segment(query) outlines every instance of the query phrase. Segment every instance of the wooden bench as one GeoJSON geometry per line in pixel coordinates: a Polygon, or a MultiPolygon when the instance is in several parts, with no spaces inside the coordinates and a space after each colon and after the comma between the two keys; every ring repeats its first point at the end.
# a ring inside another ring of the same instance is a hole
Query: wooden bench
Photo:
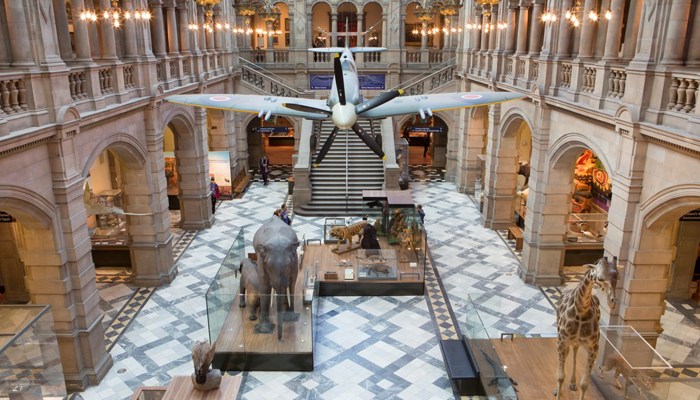
{"type": "Polygon", "coordinates": [[[440,340],[440,346],[448,375],[455,385],[460,395],[464,396],[471,395],[478,395],[483,393],[483,388],[480,381],[479,370],[472,355],[466,340],[450,339],[440,340]]]}
{"type": "Polygon", "coordinates": [[[516,250],[521,250],[523,246],[523,236],[522,231],[519,227],[515,226],[511,226],[508,230],[508,239],[515,239],[516,242],[515,247],[516,250]]]}
{"type": "Polygon", "coordinates": [[[237,176],[232,183],[232,193],[234,197],[235,197],[243,193],[248,185],[251,179],[251,175],[242,169],[237,176]]]}

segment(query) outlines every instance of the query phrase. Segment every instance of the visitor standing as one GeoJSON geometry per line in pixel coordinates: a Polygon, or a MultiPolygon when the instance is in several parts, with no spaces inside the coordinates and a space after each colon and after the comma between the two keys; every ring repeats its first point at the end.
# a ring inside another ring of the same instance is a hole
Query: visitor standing
{"type": "Polygon", "coordinates": [[[281,213],[280,217],[284,223],[285,222],[287,225],[291,225],[291,220],[288,214],[288,209],[286,204],[283,204],[281,207],[281,213]]]}
{"type": "Polygon", "coordinates": [[[262,176],[264,184],[265,185],[269,184],[268,183],[269,161],[265,153],[263,156],[260,160],[259,165],[260,172],[262,176]]]}
{"type": "Polygon", "coordinates": [[[215,212],[216,204],[217,200],[220,196],[220,190],[218,185],[215,181],[215,177],[211,177],[210,182],[211,199],[212,207],[212,214],[216,213],[215,212]]]}
{"type": "Polygon", "coordinates": [[[425,213],[421,205],[420,204],[416,206],[416,210],[421,220],[421,223],[424,224],[425,213]]]}

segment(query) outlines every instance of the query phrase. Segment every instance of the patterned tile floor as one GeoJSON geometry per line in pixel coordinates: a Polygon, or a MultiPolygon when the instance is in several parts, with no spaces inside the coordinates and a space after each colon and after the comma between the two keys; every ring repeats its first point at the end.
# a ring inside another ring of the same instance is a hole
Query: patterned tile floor
{"type": "MultiPolygon", "coordinates": [[[[454,184],[432,181],[428,177],[425,182],[414,182],[410,185],[416,202],[424,205],[432,262],[426,277],[426,296],[356,297],[323,297],[319,302],[315,368],[314,372],[245,372],[240,399],[449,399],[456,397],[447,377],[438,344],[438,338],[452,338],[469,327],[467,316],[475,307],[489,332],[497,337],[499,332],[511,332],[526,335],[545,335],[554,333],[554,311],[543,291],[523,283],[517,276],[518,260],[498,233],[480,227],[478,212],[470,199],[455,191],[454,184]]],[[[114,320],[124,325],[111,350],[115,364],[100,384],[79,394],[84,399],[127,399],[138,385],[154,386],[167,385],[173,376],[191,374],[191,343],[208,337],[205,292],[240,228],[244,228],[248,247],[256,229],[286,198],[287,182],[273,182],[266,186],[254,181],[243,199],[222,202],[217,211],[214,227],[191,236],[191,242],[178,260],[179,275],[171,285],[157,289],[152,294],[139,293],[142,309],[126,308],[135,317],[129,321],[114,320]]],[[[295,216],[293,225],[300,238],[319,238],[323,227],[323,219],[295,216]]],[[[678,346],[692,342],[693,337],[686,337],[678,346]]],[[[697,318],[697,311],[683,309],[697,318]]]]}

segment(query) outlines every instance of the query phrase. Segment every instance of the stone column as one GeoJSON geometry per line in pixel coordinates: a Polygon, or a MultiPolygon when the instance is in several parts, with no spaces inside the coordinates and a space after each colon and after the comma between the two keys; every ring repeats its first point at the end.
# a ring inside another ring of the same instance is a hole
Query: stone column
{"type": "Polygon", "coordinates": [[[358,32],[357,41],[357,46],[359,47],[364,46],[365,39],[366,39],[364,35],[360,35],[363,31],[363,19],[364,15],[363,15],[362,11],[361,11],[356,14],[357,22],[357,34],[358,32]]]}
{"type": "Polygon", "coordinates": [[[210,197],[209,174],[206,117],[205,109],[195,107],[195,132],[191,135],[178,135],[178,145],[176,152],[180,182],[181,225],[183,229],[194,230],[207,228],[211,226],[214,218],[211,212],[211,202],[210,197]]]}
{"type": "Polygon", "coordinates": [[[542,49],[542,37],[544,29],[543,25],[540,21],[543,10],[543,4],[538,0],[536,0],[533,5],[532,20],[533,22],[530,28],[529,39],[529,55],[539,55],[542,49]]]}
{"type": "Polygon", "coordinates": [[[5,4],[5,10],[8,26],[9,38],[9,42],[12,58],[12,67],[22,68],[35,65],[30,42],[29,24],[27,19],[26,10],[23,2],[17,1],[7,1],[5,4]]]}
{"type": "MultiPolygon", "coordinates": [[[[114,30],[115,29],[112,24],[102,20],[99,24],[101,35],[101,51],[102,49],[101,58],[104,60],[116,61],[118,58],[116,52],[116,46],[114,30]]],[[[102,10],[107,10],[111,7],[110,0],[100,0],[99,5],[102,10]]]]}
{"type": "Polygon", "coordinates": [[[223,29],[215,29],[218,22],[223,26],[221,14],[221,9],[218,5],[214,10],[213,20],[214,26],[214,47],[217,52],[222,52],[224,47],[223,44],[223,29]]]}
{"type": "Polygon", "coordinates": [[[520,30],[519,21],[517,23],[516,12],[516,8],[508,8],[506,23],[507,23],[506,31],[505,44],[504,50],[506,54],[512,54],[515,49],[515,44],[516,40],[515,36],[516,32],[516,24],[518,30],[520,30]]]}
{"type": "Polygon", "coordinates": [[[204,28],[205,17],[204,16],[204,11],[201,6],[197,6],[197,13],[198,35],[198,43],[200,51],[206,54],[207,50],[206,35],[206,31],[204,28]]]}
{"type": "Polygon", "coordinates": [[[558,35],[557,50],[556,54],[558,58],[565,58],[570,56],[571,52],[570,44],[571,26],[570,22],[564,17],[565,10],[571,9],[571,0],[563,0],[561,13],[558,17],[558,21],[557,21],[559,30],[558,35]]]}
{"type": "Polygon", "coordinates": [[[421,36],[421,51],[427,50],[428,44],[428,37],[427,33],[428,27],[428,23],[424,21],[423,21],[421,25],[421,31],[422,29],[421,36]]]}
{"type": "MultiPolygon", "coordinates": [[[[691,6],[691,0],[673,0],[671,4],[670,13],[667,27],[667,31],[662,53],[661,64],[668,65],[683,65],[684,61],[683,57],[688,29],[688,24],[691,6]]],[[[697,25],[694,29],[700,29],[697,25]]]]}
{"type": "Polygon", "coordinates": [[[700,13],[696,9],[694,20],[692,23],[693,28],[690,39],[688,43],[688,50],[686,62],[686,65],[691,65],[696,66],[700,65],[700,13]]]}
{"type": "MultiPolygon", "coordinates": [[[[60,57],[65,61],[72,61],[73,57],[70,41],[70,36],[65,2],[62,0],[52,0],[55,16],[56,31],[58,38],[60,57]]],[[[79,21],[74,21],[74,25],[81,22],[79,21]]]]}
{"type": "Polygon", "coordinates": [[[188,18],[187,6],[185,2],[183,1],[178,3],[177,9],[179,20],[178,19],[179,34],[181,54],[186,55],[191,54],[190,33],[188,26],[189,23],[188,18]]]}
{"type": "Polygon", "coordinates": [[[179,44],[177,18],[174,0],[168,0],[164,5],[166,13],[167,25],[167,33],[168,55],[171,57],[177,57],[179,54],[179,44]]]}
{"type": "Polygon", "coordinates": [[[493,52],[496,48],[497,40],[499,31],[496,25],[498,18],[497,9],[493,8],[489,23],[491,23],[492,26],[489,27],[489,37],[488,44],[489,52],[493,52]]]}
{"type": "Polygon", "coordinates": [[[482,14],[481,18],[480,41],[479,49],[482,53],[488,50],[488,42],[490,34],[490,29],[487,33],[486,26],[489,22],[488,18],[482,14]]]}
{"type": "Polygon", "coordinates": [[[151,29],[153,41],[153,52],[156,57],[165,57],[166,55],[165,31],[162,8],[163,4],[163,0],[150,0],[151,12],[152,12],[151,29]]]}
{"type": "MultiPolygon", "coordinates": [[[[517,46],[515,55],[521,56],[527,53],[527,43],[528,35],[527,31],[528,25],[528,11],[529,7],[521,5],[519,9],[518,17],[517,30],[517,46]]],[[[538,24],[540,21],[533,21],[533,24],[538,24]]],[[[509,30],[510,28],[510,21],[509,23],[509,30]]]]}
{"type": "Polygon", "coordinates": [[[338,46],[337,35],[337,29],[338,17],[337,12],[332,11],[331,14],[331,43],[330,47],[336,47],[338,46]]]}
{"type": "MultiPolygon", "coordinates": [[[[133,59],[138,57],[138,52],[136,40],[136,32],[135,23],[138,22],[131,18],[123,21],[124,27],[124,34],[125,58],[133,59]]],[[[125,11],[133,12],[133,4],[132,0],[124,0],[123,6],[125,11]]]]}
{"type": "Polygon", "coordinates": [[[22,258],[28,271],[27,285],[34,301],[51,304],[66,382],[70,385],[84,387],[88,384],[97,384],[104,376],[114,362],[104,346],[103,315],[99,307],[99,295],[95,282],[95,269],[91,254],[91,245],[83,200],[83,179],[75,161],[77,157],[74,140],[77,124],[74,129],[65,128],[48,143],[55,201],[59,221],[55,224],[53,235],[62,237],[62,240],[55,240],[48,235],[25,235],[26,251],[22,258]],[[51,250],[51,243],[62,243],[64,247],[51,250]]]}
{"type": "Polygon", "coordinates": [[[93,61],[91,56],[90,43],[88,31],[86,26],[87,22],[80,20],[80,12],[85,8],[84,4],[84,0],[72,0],[71,5],[75,45],[76,61],[84,63],[90,63],[93,61]]]}
{"type": "Polygon", "coordinates": [[[459,166],[457,184],[460,192],[474,194],[477,179],[483,180],[481,169],[482,162],[479,157],[484,147],[484,140],[487,136],[482,125],[482,119],[474,118],[478,111],[471,109],[465,109],[465,130],[461,146],[461,156],[458,164],[459,166]]]}
{"type": "Polygon", "coordinates": [[[484,206],[482,215],[484,226],[493,229],[504,229],[512,225],[513,217],[513,201],[515,194],[515,188],[517,153],[514,145],[512,149],[505,149],[503,136],[499,130],[500,124],[501,104],[489,105],[489,118],[488,139],[486,161],[486,174],[484,182],[484,206]],[[512,171],[508,171],[507,165],[512,164],[512,171]]]}
{"type": "Polygon", "coordinates": [[[602,60],[609,61],[613,61],[618,59],[621,36],[622,24],[625,4],[625,0],[612,0],[611,8],[612,14],[612,18],[608,23],[605,51],[602,60]]]}
{"type": "MultiPolygon", "coordinates": [[[[597,4],[597,0],[586,0],[584,6],[583,17],[581,23],[581,34],[579,42],[578,57],[580,59],[587,59],[592,57],[593,53],[593,46],[595,42],[595,35],[598,22],[590,20],[588,17],[589,12],[596,9],[597,4]]],[[[599,17],[603,19],[603,16],[599,17]]]]}
{"type": "MultiPolygon", "coordinates": [[[[270,51],[272,51],[274,47],[274,34],[268,34],[266,38],[266,44],[267,42],[266,48],[270,51]]],[[[268,32],[272,32],[274,27],[273,25],[273,21],[269,20],[270,21],[265,21],[266,29],[268,32]]],[[[272,60],[270,57],[269,61],[271,62],[272,60]]]]}
{"type": "Polygon", "coordinates": [[[164,171],[163,138],[163,131],[159,128],[159,114],[156,106],[149,106],[145,111],[145,135],[149,167],[142,170],[126,170],[125,173],[136,179],[127,179],[124,188],[124,194],[129,201],[129,210],[135,213],[147,214],[143,216],[130,216],[127,223],[129,235],[132,265],[134,272],[134,284],[141,286],[159,286],[172,282],[178,271],[173,259],[172,236],[170,229],[170,220],[168,208],[167,185],[164,171]],[[145,194],[143,182],[151,182],[145,194]]]}
{"type": "Polygon", "coordinates": [[[561,234],[551,232],[548,226],[562,225],[566,216],[550,211],[547,203],[558,199],[565,202],[570,200],[569,185],[556,182],[545,182],[545,178],[550,167],[547,158],[547,152],[550,146],[549,136],[551,119],[551,109],[545,105],[537,102],[532,132],[532,154],[530,162],[531,169],[529,183],[529,193],[526,206],[527,210],[523,232],[523,248],[520,275],[525,282],[549,286],[557,286],[561,284],[559,270],[563,262],[564,250],[563,238],[561,234]]]}

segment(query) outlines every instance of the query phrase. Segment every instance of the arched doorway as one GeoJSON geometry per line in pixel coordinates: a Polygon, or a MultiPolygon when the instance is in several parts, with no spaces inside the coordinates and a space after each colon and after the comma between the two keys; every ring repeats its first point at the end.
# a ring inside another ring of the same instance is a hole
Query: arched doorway
{"type": "Polygon", "coordinates": [[[344,2],[338,6],[337,11],[337,29],[336,29],[338,37],[337,42],[337,47],[356,47],[358,42],[358,38],[357,34],[358,30],[358,17],[357,8],[355,4],[348,2],[344,2]]]}
{"type": "Polygon", "coordinates": [[[401,137],[408,141],[409,165],[423,165],[441,168],[445,166],[445,148],[449,129],[447,123],[437,115],[422,117],[418,114],[408,119],[400,127],[401,137]]]}
{"type": "Polygon", "coordinates": [[[366,32],[366,35],[361,36],[359,46],[372,47],[382,47],[384,44],[384,40],[383,21],[382,16],[383,10],[380,4],[375,2],[369,2],[364,5],[363,10],[363,25],[359,29],[360,32],[366,32]]]}
{"type": "MultiPolygon", "coordinates": [[[[330,47],[335,45],[331,43],[332,39],[331,34],[331,8],[329,4],[324,2],[320,2],[313,5],[312,9],[311,28],[309,31],[312,36],[309,41],[313,47],[330,47]]],[[[320,61],[316,56],[314,61],[320,61]]]]}
{"type": "Polygon", "coordinates": [[[263,154],[267,155],[271,165],[292,165],[295,142],[295,130],[293,122],[285,117],[276,117],[266,121],[260,118],[252,118],[248,123],[246,127],[248,142],[249,162],[252,168],[256,168],[263,154]]]}

